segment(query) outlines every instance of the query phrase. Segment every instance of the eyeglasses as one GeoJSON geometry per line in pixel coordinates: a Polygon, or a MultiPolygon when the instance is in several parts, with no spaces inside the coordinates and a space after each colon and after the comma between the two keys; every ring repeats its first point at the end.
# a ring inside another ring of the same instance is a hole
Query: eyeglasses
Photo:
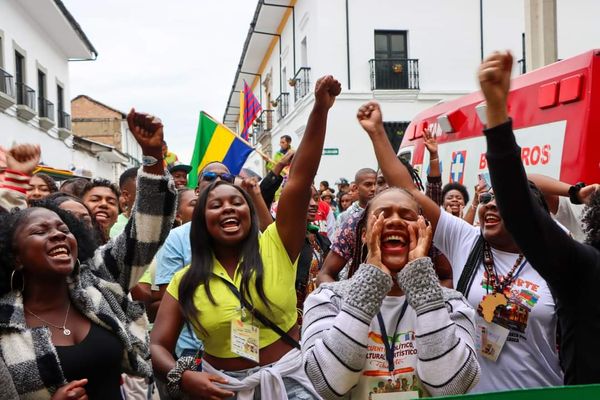
{"type": "Polygon", "coordinates": [[[486,192],[479,195],[479,203],[482,204],[487,204],[496,198],[492,192],[486,192]]]}
{"type": "Polygon", "coordinates": [[[235,177],[235,175],[228,173],[217,173],[208,171],[202,173],[201,178],[204,181],[212,182],[219,178],[224,181],[231,183],[234,183],[235,177]]]}

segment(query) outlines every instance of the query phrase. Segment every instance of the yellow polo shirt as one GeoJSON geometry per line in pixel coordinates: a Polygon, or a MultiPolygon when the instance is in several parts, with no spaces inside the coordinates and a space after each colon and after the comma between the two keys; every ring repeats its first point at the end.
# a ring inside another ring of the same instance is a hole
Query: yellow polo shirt
{"type": "MultiPolygon", "coordinates": [[[[292,263],[277,231],[276,224],[272,223],[262,234],[259,239],[259,251],[263,262],[264,272],[263,284],[265,293],[270,303],[270,311],[260,299],[253,283],[250,288],[251,300],[255,308],[286,332],[290,330],[295,324],[297,319],[295,281],[297,266],[297,260],[292,263]]],[[[200,312],[198,319],[207,334],[195,329],[197,337],[203,341],[206,353],[219,358],[235,358],[240,356],[231,352],[230,321],[241,318],[240,301],[220,278],[214,276],[210,282],[210,290],[217,304],[212,304],[207,295],[203,284],[199,285],[194,295],[194,303],[200,312]]],[[[260,349],[264,348],[278,340],[281,336],[255,319],[252,323],[260,328],[260,349]]],[[[213,257],[214,263],[214,274],[234,284],[239,290],[241,283],[241,272],[238,266],[232,279],[217,259],[213,257]]],[[[177,300],[179,296],[179,285],[183,276],[191,266],[188,266],[175,274],[167,288],[167,292],[177,300]]],[[[252,315],[247,311],[247,318],[243,321],[251,323],[252,315]]]]}

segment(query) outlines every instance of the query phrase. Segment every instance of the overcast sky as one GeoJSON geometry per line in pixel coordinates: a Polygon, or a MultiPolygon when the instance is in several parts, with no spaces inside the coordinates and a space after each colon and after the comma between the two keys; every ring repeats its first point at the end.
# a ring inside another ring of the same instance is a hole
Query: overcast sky
{"type": "Polygon", "coordinates": [[[113,0],[92,1],[85,0],[63,0],[100,55],[96,61],[70,63],[71,98],[82,93],[126,113],[133,105],[138,110],[150,112],[160,117],[165,125],[165,137],[171,150],[178,154],[181,161],[189,163],[193,150],[199,111],[204,110],[221,121],[242,49],[257,2],[253,0],[113,0]]]}

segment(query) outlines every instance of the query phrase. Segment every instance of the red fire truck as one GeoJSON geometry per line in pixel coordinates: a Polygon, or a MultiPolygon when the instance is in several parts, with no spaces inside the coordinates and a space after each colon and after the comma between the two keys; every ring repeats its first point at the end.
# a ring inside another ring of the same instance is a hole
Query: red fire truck
{"type": "MultiPolygon", "coordinates": [[[[590,183],[600,183],[600,50],[592,50],[572,58],[566,59],[517,77],[512,80],[508,104],[509,113],[513,120],[513,126],[517,140],[522,149],[522,159],[527,172],[544,174],[572,184],[579,181],[590,183]]],[[[479,91],[448,102],[441,103],[417,115],[407,129],[398,154],[408,159],[426,176],[430,156],[423,145],[422,130],[429,126],[437,136],[443,182],[458,182],[464,184],[471,191],[481,174],[489,179],[485,155],[486,143],[482,131],[485,124],[485,103],[479,91]]]]}

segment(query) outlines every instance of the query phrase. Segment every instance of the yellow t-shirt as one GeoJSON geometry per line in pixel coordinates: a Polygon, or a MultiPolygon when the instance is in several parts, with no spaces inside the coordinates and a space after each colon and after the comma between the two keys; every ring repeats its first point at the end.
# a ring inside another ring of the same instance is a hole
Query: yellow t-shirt
{"type": "MultiPolygon", "coordinates": [[[[270,303],[271,312],[260,299],[254,285],[250,287],[251,300],[255,308],[286,332],[294,326],[297,320],[295,282],[297,265],[297,260],[292,263],[278,233],[275,222],[262,233],[259,239],[259,249],[264,268],[263,281],[264,291],[270,303]]],[[[221,358],[235,358],[239,356],[231,351],[230,324],[232,320],[241,319],[240,301],[220,278],[215,276],[210,281],[210,290],[217,304],[211,303],[202,284],[198,286],[194,295],[194,301],[196,308],[201,311],[197,319],[208,334],[204,334],[195,328],[196,334],[203,342],[207,353],[213,356],[221,358]]],[[[260,348],[264,348],[280,339],[279,335],[255,319],[246,311],[247,318],[243,321],[252,323],[260,328],[260,348]]],[[[214,264],[214,274],[231,282],[239,289],[241,282],[241,272],[237,266],[233,281],[217,258],[213,258],[214,264]]],[[[190,267],[189,266],[176,273],[167,288],[167,292],[177,300],[179,296],[179,285],[183,276],[190,267]]]]}

